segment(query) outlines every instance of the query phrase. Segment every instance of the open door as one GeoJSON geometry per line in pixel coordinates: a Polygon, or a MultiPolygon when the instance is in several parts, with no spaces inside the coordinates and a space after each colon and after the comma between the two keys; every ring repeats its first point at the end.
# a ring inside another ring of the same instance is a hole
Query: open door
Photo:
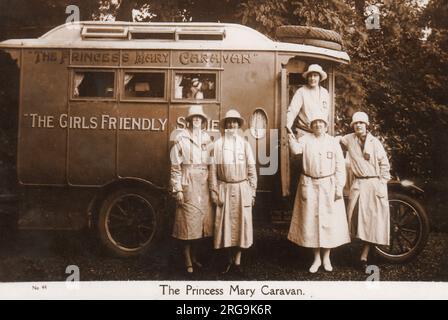
{"type": "Polygon", "coordinates": [[[280,115],[281,119],[280,134],[280,168],[281,180],[282,196],[286,197],[290,195],[290,187],[291,183],[290,178],[290,159],[289,150],[288,133],[286,129],[286,113],[288,106],[289,102],[288,93],[288,71],[284,68],[282,68],[280,77],[281,85],[281,104],[280,115]]]}

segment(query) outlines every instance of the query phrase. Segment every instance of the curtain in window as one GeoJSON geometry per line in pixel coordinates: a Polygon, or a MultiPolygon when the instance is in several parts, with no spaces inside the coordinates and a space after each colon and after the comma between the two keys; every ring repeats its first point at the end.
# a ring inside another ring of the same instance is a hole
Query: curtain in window
{"type": "Polygon", "coordinates": [[[125,74],[124,78],[124,82],[125,88],[129,83],[132,79],[133,79],[134,75],[129,74],[125,74]]]}
{"type": "Polygon", "coordinates": [[[183,80],[183,76],[181,75],[175,75],[175,98],[178,99],[182,99],[183,97],[183,86],[181,86],[182,80],[183,80]]]}
{"type": "Polygon", "coordinates": [[[79,87],[84,79],[84,74],[80,73],[75,73],[74,84],[74,94],[73,92],[74,97],[78,97],[80,95],[79,91],[79,87]]]}

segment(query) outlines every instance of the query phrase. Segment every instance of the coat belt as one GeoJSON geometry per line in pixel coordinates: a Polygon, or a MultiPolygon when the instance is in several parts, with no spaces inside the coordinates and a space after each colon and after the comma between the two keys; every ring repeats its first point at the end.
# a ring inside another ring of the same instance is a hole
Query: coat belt
{"type": "Polygon", "coordinates": [[[317,177],[310,175],[304,172],[302,173],[305,177],[306,176],[310,178],[318,180],[321,179],[333,176],[334,175],[336,174],[334,173],[328,175],[317,177]]]}
{"type": "Polygon", "coordinates": [[[241,183],[245,181],[247,181],[247,179],[245,179],[237,181],[227,181],[220,179],[218,180],[221,182],[231,184],[237,184],[241,183]]]}
{"type": "Polygon", "coordinates": [[[208,166],[207,165],[199,164],[182,164],[182,166],[183,166],[194,169],[204,170],[208,170],[208,166]]]}
{"type": "Polygon", "coordinates": [[[370,179],[379,178],[379,176],[356,176],[355,174],[355,178],[358,179],[370,179]]]}

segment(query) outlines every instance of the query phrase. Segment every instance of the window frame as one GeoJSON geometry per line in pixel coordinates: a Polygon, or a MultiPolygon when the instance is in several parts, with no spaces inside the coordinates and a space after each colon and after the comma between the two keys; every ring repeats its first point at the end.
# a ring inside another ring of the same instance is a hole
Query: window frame
{"type": "Polygon", "coordinates": [[[87,40],[110,39],[128,39],[128,27],[122,26],[111,26],[91,25],[87,25],[82,28],[81,35],[82,39],[87,40]],[[94,30],[94,32],[91,31],[94,30]]]}
{"type": "Polygon", "coordinates": [[[117,99],[118,84],[117,81],[117,70],[110,68],[74,68],[71,70],[70,83],[70,101],[116,101],[117,99]],[[113,73],[114,77],[114,92],[112,97],[74,97],[75,82],[74,84],[76,73],[84,73],[88,72],[109,73],[113,73]]]}
{"type": "Polygon", "coordinates": [[[155,103],[162,102],[168,102],[168,70],[164,69],[140,69],[122,68],[120,74],[119,78],[120,96],[120,101],[125,102],[155,103]],[[159,73],[164,74],[164,97],[126,97],[125,92],[125,86],[124,81],[126,73],[159,73]]]}
{"type": "Polygon", "coordinates": [[[204,104],[215,104],[221,101],[220,91],[221,79],[221,74],[220,70],[188,69],[189,70],[181,69],[172,69],[171,82],[172,83],[171,90],[171,102],[176,103],[181,103],[204,104]],[[175,98],[175,88],[176,90],[175,82],[175,78],[177,74],[213,74],[216,76],[215,91],[216,95],[214,99],[203,99],[181,98],[175,98]]]}

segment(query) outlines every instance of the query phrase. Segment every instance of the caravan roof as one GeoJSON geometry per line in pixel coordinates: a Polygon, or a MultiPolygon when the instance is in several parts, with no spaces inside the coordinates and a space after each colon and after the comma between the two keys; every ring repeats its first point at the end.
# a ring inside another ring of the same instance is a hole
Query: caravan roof
{"type": "Polygon", "coordinates": [[[279,51],[294,52],[344,63],[349,63],[349,56],[345,52],[308,45],[279,42],[274,41],[257,31],[248,27],[236,24],[208,23],[152,23],[87,21],[85,22],[69,23],[56,27],[37,39],[16,39],[0,42],[0,48],[78,48],[101,49],[139,49],[206,50],[239,50],[262,51],[279,51]]]}

